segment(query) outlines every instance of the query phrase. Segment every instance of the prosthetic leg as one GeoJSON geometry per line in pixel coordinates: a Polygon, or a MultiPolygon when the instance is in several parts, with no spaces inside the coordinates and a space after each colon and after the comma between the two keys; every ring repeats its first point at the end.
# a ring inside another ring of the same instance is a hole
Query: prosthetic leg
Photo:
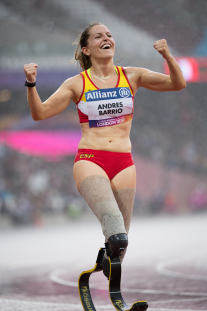
{"type": "Polygon", "coordinates": [[[100,248],[96,262],[95,266],[93,269],[86,271],[82,272],[80,276],[79,277],[78,284],[80,299],[84,310],[87,311],[96,311],[91,297],[89,285],[89,278],[92,273],[98,272],[103,270],[102,264],[105,251],[105,248],[100,248]]]}
{"type": "MultiPolygon", "coordinates": [[[[86,271],[81,274],[78,281],[79,293],[82,304],[85,311],[96,311],[90,293],[89,282],[89,278],[91,274],[97,272],[102,271],[104,266],[103,263],[105,259],[104,257],[105,249],[109,258],[109,292],[111,301],[117,311],[145,311],[148,307],[147,301],[138,301],[133,304],[131,308],[129,308],[123,299],[120,288],[121,278],[121,265],[120,261],[119,256],[121,256],[128,244],[127,234],[123,233],[119,233],[111,236],[106,244],[106,249],[102,247],[99,251],[95,267],[91,270],[86,271]]],[[[103,272],[107,277],[107,270],[103,272]]]]}

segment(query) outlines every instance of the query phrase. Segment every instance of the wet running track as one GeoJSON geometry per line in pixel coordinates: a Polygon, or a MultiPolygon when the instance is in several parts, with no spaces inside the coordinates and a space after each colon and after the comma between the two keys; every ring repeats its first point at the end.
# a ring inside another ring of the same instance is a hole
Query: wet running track
{"type": "MultiPolygon", "coordinates": [[[[77,283],[80,272],[94,267],[99,248],[104,246],[104,241],[99,223],[95,218],[84,217],[79,221],[71,221],[66,224],[39,228],[24,228],[0,229],[0,311],[62,311],[83,310],[79,298],[77,283]]],[[[133,218],[130,231],[128,251],[122,267],[122,295],[130,307],[136,300],[147,300],[149,304],[149,311],[172,311],[207,310],[207,213],[183,216],[168,215],[143,218],[133,218]]],[[[115,310],[110,302],[108,290],[108,283],[101,271],[91,276],[90,283],[92,296],[97,310],[115,310]]]]}

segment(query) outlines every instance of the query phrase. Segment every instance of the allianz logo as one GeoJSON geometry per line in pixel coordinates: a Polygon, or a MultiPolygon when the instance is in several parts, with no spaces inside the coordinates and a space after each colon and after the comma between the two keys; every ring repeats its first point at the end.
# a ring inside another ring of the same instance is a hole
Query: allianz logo
{"type": "Polygon", "coordinates": [[[101,91],[103,90],[91,91],[86,93],[86,99],[87,101],[99,99],[107,99],[111,98],[130,97],[131,95],[129,88],[125,88],[123,87],[121,88],[117,88],[115,91],[114,89],[110,90],[111,89],[107,90],[101,91]]]}
{"type": "Polygon", "coordinates": [[[128,88],[120,88],[119,91],[120,96],[123,97],[129,97],[131,94],[128,88]]]}

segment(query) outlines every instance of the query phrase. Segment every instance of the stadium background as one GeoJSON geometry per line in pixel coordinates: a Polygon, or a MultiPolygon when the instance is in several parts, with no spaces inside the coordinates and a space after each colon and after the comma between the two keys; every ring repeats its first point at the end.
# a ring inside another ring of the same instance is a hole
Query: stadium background
{"type": "Polygon", "coordinates": [[[133,156],[137,170],[137,190],[134,215],[166,214],[206,212],[207,206],[207,143],[206,139],[207,125],[206,89],[207,75],[207,1],[175,0],[171,1],[157,0],[131,0],[125,1],[93,0],[29,0],[0,0],[0,189],[0,226],[32,224],[36,226],[45,225],[50,219],[54,222],[83,217],[87,214],[92,215],[76,189],[72,172],[73,161],[81,134],[76,107],[72,102],[66,110],[57,116],[43,121],[32,121],[26,97],[25,79],[23,68],[25,63],[35,62],[38,64],[37,89],[43,101],[55,91],[65,79],[79,73],[76,64],[69,65],[69,61],[73,59],[75,48],[73,44],[80,30],[93,20],[101,21],[109,27],[116,41],[116,52],[114,60],[119,66],[138,66],[165,73],[165,64],[162,57],[152,48],[155,40],[166,38],[173,56],[179,57],[181,67],[188,83],[187,88],[179,92],[171,92],[163,93],[140,89],[136,95],[134,117],[131,135],[133,156]]]}

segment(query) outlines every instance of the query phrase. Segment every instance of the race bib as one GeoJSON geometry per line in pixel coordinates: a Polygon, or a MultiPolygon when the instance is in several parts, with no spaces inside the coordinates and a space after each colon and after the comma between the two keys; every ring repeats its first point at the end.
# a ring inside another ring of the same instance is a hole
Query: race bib
{"type": "Polygon", "coordinates": [[[123,87],[121,88],[114,88],[102,89],[91,91],[85,93],[89,123],[89,127],[99,127],[110,126],[126,122],[133,119],[133,99],[129,87],[123,87]]]}

